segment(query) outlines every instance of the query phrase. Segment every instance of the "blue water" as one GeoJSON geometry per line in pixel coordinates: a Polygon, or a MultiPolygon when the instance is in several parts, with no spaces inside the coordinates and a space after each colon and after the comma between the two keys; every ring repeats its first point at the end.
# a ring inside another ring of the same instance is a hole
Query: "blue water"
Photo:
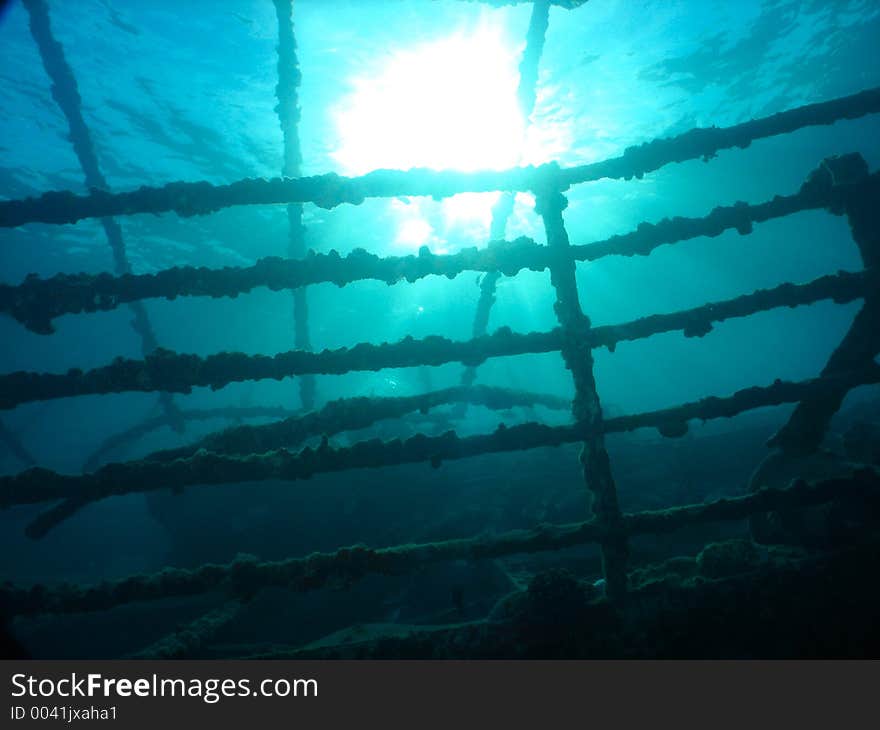
{"type": "MultiPolygon", "coordinates": [[[[880,85],[880,6],[872,0],[592,0],[576,10],[552,8],[525,162],[576,165],[619,155],[627,146],[713,124],[724,126],[880,85]]],[[[114,191],[181,180],[220,183],[281,174],[282,136],[275,111],[277,21],[270,1],[60,0],[49,3],[52,26],[76,77],[101,168],[114,191]]],[[[294,20],[301,72],[303,174],[356,173],[358,153],[346,163],[339,120],[364,85],[382,76],[398,56],[488,27],[516,65],[529,20],[529,4],[498,8],[455,1],[304,0],[295,3],[294,20]]],[[[816,210],[762,224],[748,237],[733,232],[663,247],[648,257],[612,258],[577,266],[582,307],[595,324],[608,324],[737,296],[760,288],[862,267],[844,218],[816,210]]],[[[752,385],[816,376],[860,306],[825,303],[729,321],[699,340],[668,334],[596,352],[597,381],[607,413],[645,411],[752,385]]],[[[596,182],[572,188],[566,220],[572,243],[587,243],[669,215],[702,216],[717,205],[794,193],[818,162],[828,155],[860,151],[873,171],[880,167],[880,119],[870,116],[755,142],[748,149],[723,151],[713,160],[669,165],[641,180],[596,182]]],[[[12,1],[0,15],[0,198],[22,198],[49,190],[84,191],[83,177],[20,3],[12,1]]],[[[0,577],[25,582],[66,578],[89,580],[161,568],[169,556],[166,530],[138,496],[97,504],[36,545],[20,537],[22,512],[0,515],[11,526],[0,539],[0,577]]],[[[309,289],[311,339],[315,350],[434,334],[469,339],[479,291],[474,272],[452,279],[431,277],[412,284],[315,285],[309,289]]],[[[179,265],[240,266],[286,251],[287,219],[284,206],[237,207],[202,217],[136,215],[120,219],[133,271],[144,274],[179,265]]],[[[465,200],[459,218],[444,201],[374,200],[329,211],[305,206],[306,245],[317,251],[365,249],[386,254],[413,253],[422,242],[442,252],[486,243],[492,195],[465,200]]],[[[262,290],[230,299],[185,298],[145,303],[162,347],[205,355],[224,350],[272,354],[294,347],[291,293],[262,290]]],[[[159,413],[155,394],[120,394],[31,403],[0,415],[44,467],[75,473],[106,437],[159,413]]],[[[141,356],[127,309],[59,318],[52,336],[33,334],[8,317],[0,317],[0,371],[58,371],[104,365],[117,356],[141,356]]],[[[112,271],[109,247],[96,219],[63,226],[34,224],[0,231],[0,282],[17,285],[28,274],[112,271]]],[[[406,395],[459,383],[461,365],[317,377],[318,404],[351,395],[406,395]]],[[[546,330],[556,326],[549,273],[525,272],[500,282],[488,329],[546,330]]],[[[491,360],[480,367],[478,382],[573,396],[571,379],[557,353],[491,360]]],[[[174,398],[183,409],[242,404],[299,406],[299,386],[290,379],[280,382],[245,382],[174,398]]],[[[183,437],[162,428],[113,456],[128,459],[199,437],[227,423],[191,423],[183,437]]],[[[519,197],[506,236],[545,237],[528,195],[519,197]]],[[[471,408],[459,432],[474,433],[533,417],[471,408]]],[[[0,445],[0,474],[16,473],[23,466],[0,445]]],[[[692,424],[692,434],[717,433],[736,424],[692,424]]],[[[565,423],[564,412],[540,412],[543,421],[565,423]]],[[[340,526],[337,544],[357,538],[340,526]]],[[[366,158],[388,167],[374,148],[366,158]]],[[[789,409],[777,409],[773,416],[781,423],[789,409]]]]}

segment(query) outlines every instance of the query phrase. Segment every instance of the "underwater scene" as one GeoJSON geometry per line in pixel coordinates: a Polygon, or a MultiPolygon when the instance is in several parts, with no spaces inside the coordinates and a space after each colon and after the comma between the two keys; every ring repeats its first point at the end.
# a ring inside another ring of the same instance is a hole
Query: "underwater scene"
{"type": "Polygon", "coordinates": [[[880,653],[880,273],[880,5],[873,0],[329,0],[11,0],[0,3],[0,627],[3,658],[66,659],[141,658],[877,658],[880,653]]]}

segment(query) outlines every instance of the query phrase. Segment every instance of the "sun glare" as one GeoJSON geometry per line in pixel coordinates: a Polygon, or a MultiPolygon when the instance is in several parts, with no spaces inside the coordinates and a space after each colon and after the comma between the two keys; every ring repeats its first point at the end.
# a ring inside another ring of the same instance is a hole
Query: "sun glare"
{"type": "MultiPolygon", "coordinates": [[[[527,126],[517,99],[519,48],[505,41],[500,30],[483,23],[477,30],[459,33],[392,53],[386,65],[371,75],[353,79],[351,93],[343,99],[334,116],[340,143],[333,156],[341,173],[358,176],[377,169],[409,169],[414,167],[466,171],[510,168],[521,164],[527,126]]],[[[424,215],[420,201],[396,208],[400,222],[394,243],[407,249],[427,244],[442,249],[443,227],[465,229],[479,237],[486,237],[496,193],[454,196],[441,204],[442,220],[424,215]]]]}
{"type": "Polygon", "coordinates": [[[464,170],[501,169],[518,164],[525,124],[517,102],[518,69],[516,50],[507,47],[498,32],[487,27],[470,34],[460,33],[410,49],[396,51],[379,75],[354,80],[354,90],[338,111],[336,120],[341,144],[334,156],[348,174],[361,174],[379,168],[408,169],[414,167],[464,170]]]}

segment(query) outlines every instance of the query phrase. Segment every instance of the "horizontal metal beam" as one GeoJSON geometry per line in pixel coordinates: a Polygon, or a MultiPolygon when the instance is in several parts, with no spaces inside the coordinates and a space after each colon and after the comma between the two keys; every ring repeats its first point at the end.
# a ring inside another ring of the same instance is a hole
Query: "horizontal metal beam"
{"type": "MultiPolygon", "coordinates": [[[[440,436],[415,435],[405,440],[370,439],[344,447],[331,447],[326,439],[316,448],[307,447],[298,451],[283,449],[240,455],[220,454],[202,451],[188,457],[167,461],[143,460],[109,464],[90,474],[66,475],[42,468],[33,468],[15,475],[0,477],[0,508],[58,500],[96,501],[111,496],[188,487],[276,480],[293,481],[309,478],[317,474],[427,462],[438,468],[444,461],[462,459],[485,454],[527,450],[584,441],[590,434],[591,424],[582,422],[563,426],[550,426],[531,422],[509,427],[501,426],[492,433],[461,437],[452,430],[440,436]]],[[[840,388],[880,382],[880,365],[872,363],[871,367],[848,375],[795,382],[778,381],[769,386],[747,388],[725,398],[712,397],[667,409],[607,419],[602,426],[603,433],[631,431],[638,428],[655,427],[664,435],[683,435],[689,420],[730,417],[755,408],[798,402],[806,397],[840,388]]]]}
{"type": "MultiPolygon", "coordinates": [[[[180,412],[181,421],[188,422],[214,420],[230,420],[237,421],[256,418],[273,418],[280,419],[294,416],[298,411],[280,406],[230,406],[213,408],[184,410],[180,412]]],[[[129,428],[114,434],[107,438],[84,462],[83,471],[92,471],[100,466],[106,456],[116,450],[164,427],[172,427],[167,415],[163,414],[142,421],[129,428]]]]}
{"type": "Polygon", "coordinates": [[[158,187],[145,186],[133,191],[117,193],[94,189],[86,196],[67,191],[48,192],[38,197],[19,200],[0,201],[0,227],[15,227],[32,222],[64,224],[88,218],[149,213],[175,212],[183,216],[206,214],[231,206],[264,204],[309,203],[328,209],[345,203],[358,205],[368,198],[410,196],[448,197],[463,192],[536,191],[564,188],[571,185],[604,178],[627,179],[640,176],[674,162],[713,157],[720,149],[747,147],[754,140],[789,133],[808,126],[823,125],[880,112],[880,88],[872,88],[852,95],[805,106],[724,128],[715,127],[695,129],[680,135],[628,148],[621,156],[592,164],[568,168],[552,164],[499,171],[462,172],[413,169],[408,171],[378,170],[353,179],[332,173],[304,178],[247,179],[223,185],[208,182],[174,182],[158,187]]]}
{"type": "MultiPolygon", "coordinates": [[[[490,537],[478,537],[375,549],[360,545],[338,549],[331,553],[314,553],[306,557],[260,563],[256,558],[240,558],[228,564],[207,564],[195,569],[167,568],[151,575],[138,575],[89,586],[72,585],[20,587],[8,584],[0,586],[0,606],[7,617],[53,612],[64,613],[105,610],[129,603],[195,595],[213,591],[224,591],[235,597],[246,597],[265,587],[274,586],[302,592],[317,589],[332,583],[350,583],[371,574],[402,575],[414,572],[429,564],[446,561],[492,559],[516,554],[554,551],[607,539],[606,531],[592,521],[559,525],[542,525],[530,530],[517,530],[490,537]]],[[[744,519],[755,513],[795,508],[824,503],[843,496],[875,498],[880,490],[880,476],[875,469],[862,469],[847,477],[833,478],[814,483],[798,482],[787,488],[765,488],[747,495],[662,510],[622,515],[622,528],[628,536],[667,532],[706,522],[744,519]]]]}
{"type": "MultiPolygon", "coordinates": [[[[494,241],[482,249],[471,247],[454,254],[432,254],[425,248],[416,255],[379,257],[360,248],[343,257],[334,250],[327,254],[312,254],[301,260],[268,257],[249,267],[176,267],[150,274],[59,274],[45,280],[32,275],[16,286],[0,284],[0,312],[8,313],[35,333],[53,333],[53,320],[61,315],[112,310],[126,303],[151,298],[174,299],[179,296],[233,297],[262,286],[277,291],[328,282],[341,286],[360,280],[379,280],[390,285],[402,280],[413,282],[431,275],[453,278],[464,271],[499,272],[511,277],[523,269],[542,271],[550,265],[548,248],[522,236],[514,241],[494,241]]],[[[744,235],[750,233],[754,224],[812,209],[825,208],[837,209],[849,196],[880,179],[880,172],[865,179],[838,185],[817,185],[808,180],[797,193],[756,204],[737,203],[731,206],[719,206],[703,217],[677,217],[653,223],[642,222],[633,231],[588,244],[570,246],[570,255],[577,261],[595,261],[609,255],[648,255],[659,246],[700,237],[714,237],[733,229],[744,235]]]]}
{"type": "MultiPolygon", "coordinates": [[[[316,412],[292,414],[279,408],[224,409],[183,412],[192,417],[235,417],[277,415],[280,410],[284,418],[260,425],[243,424],[215,432],[189,445],[152,453],[145,459],[166,462],[189,457],[203,449],[218,454],[236,454],[259,453],[281,448],[290,449],[300,446],[306,439],[316,436],[331,436],[342,432],[366,428],[378,421],[399,418],[419,410],[425,417],[431,409],[455,403],[467,403],[497,410],[507,410],[512,408],[540,406],[567,411],[571,401],[557,396],[486,386],[448,388],[412,396],[345,398],[329,402],[316,412]]],[[[37,516],[26,528],[26,534],[33,539],[41,539],[51,530],[89,504],[89,500],[73,498],[53,507],[37,516]]],[[[163,417],[145,421],[130,429],[112,437],[87,461],[83,471],[93,471],[100,467],[99,457],[106,455],[108,451],[168,423],[163,417]]]]}
{"type": "MultiPolygon", "coordinates": [[[[388,368],[435,366],[451,362],[476,365],[490,358],[559,351],[562,345],[562,334],[558,328],[547,332],[520,334],[502,327],[493,334],[458,342],[438,335],[417,340],[409,336],[398,342],[378,344],[361,343],[349,348],[311,352],[293,350],[270,356],[227,352],[204,357],[158,350],[141,360],[117,358],[112,364],[86,371],[74,370],[64,373],[16,372],[0,376],[0,409],[9,409],[28,402],[81,395],[156,391],[188,393],[195,387],[221,388],[229,383],[265,379],[279,379],[307,374],[341,374],[353,371],[377,371],[388,368]]],[[[775,307],[803,305],[826,299],[842,302],[856,300],[877,289],[877,278],[871,271],[824,276],[806,284],[788,284],[670,314],[650,316],[622,324],[592,328],[589,338],[591,347],[613,347],[620,341],[638,339],[665,332],[681,330],[688,336],[700,336],[711,330],[712,323],[733,317],[746,316],[775,307]]]]}

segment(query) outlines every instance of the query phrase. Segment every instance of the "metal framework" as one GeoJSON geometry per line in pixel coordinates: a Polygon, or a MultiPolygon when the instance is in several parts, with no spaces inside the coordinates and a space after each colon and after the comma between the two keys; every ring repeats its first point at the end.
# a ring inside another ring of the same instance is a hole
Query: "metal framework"
{"type": "MultiPolygon", "coordinates": [[[[761,491],[746,496],[654,512],[621,513],[604,434],[652,427],[668,438],[684,434],[689,420],[729,417],[762,406],[794,402],[798,407],[770,444],[789,452],[815,451],[845,394],[855,386],[880,382],[880,285],[880,173],[871,173],[858,153],[824,160],[796,192],[761,203],[717,207],[705,216],[640,224],[633,232],[583,245],[571,244],[564,222],[565,192],[573,185],[602,178],[638,178],[669,163],[714,156],[721,149],[747,146],[754,140],[880,112],[880,88],[805,106],[726,128],[710,127],[630,148],[620,157],[569,169],[552,164],[497,172],[375,171],[362,177],[300,176],[298,87],[300,82],[290,0],[274,0],[279,25],[277,107],[284,138],[284,178],[242,180],[225,185],[178,182],[126,192],[108,191],[82,116],[76,82],[51,29],[45,0],[25,0],[34,37],[53,84],[52,94],[66,116],[90,193],[50,192],[36,198],[0,201],[0,228],[35,222],[60,224],[98,217],[114,252],[115,274],[61,274],[0,287],[0,309],[34,332],[49,334],[55,317],[131,306],[144,351],[142,360],[120,359],[97,369],[59,374],[19,372],[0,375],[0,409],[10,409],[27,402],[87,394],[144,391],[161,393],[163,414],[109,439],[87,462],[86,474],[66,475],[35,467],[0,479],[0,507],[54,502],[27,530],[37,538],[90,502],[131,492],[272,479],[299,480],[317,473],[418,462],[439,466],[448,459],[579,442],[585,484],[592,494],[592,517],[577,524],[549,525],[493,536],[376,549],[360,546],[276,562],[241,561],[189,570],[173,569],[87,587],[1,586],[0,601],[6,616],[104,609],[130,602],[226,589],[232,600],[197,622],[206,636],[235,615],[242,600],[269,584],[302,591],[375,573],[404,574],[431,562],[551,550],[591,542],[601,545],[608,600],[619,605],[626,601],[628,539],[637,534],[666,532],[699,522],[740,519],[768,510],[822,503],[842,493],[876,493],[880,483],[876,470],[866,469],[849,478],[761,491]],[[830,274],[804,284],[789,283],[674,313],[649,316],[618,325],[593,327],[582,309],[574,265],[611,255],[646,256],[659,246],[735,230],[746,236],[756,224],[813,208],[846,216],[865,268],[859,272],[830,274]],[[830,299],[839,303],[862,300],[863,306],[819,377],[802,382],[780,382],[651,412],[604,419],[593,373],[593,349],[673,331],[700,338],[725,319],[830,299]],[[309,284],[374,279],[392,284],[433,275],[453,277],[464,271],[486,272],[470,341],[454,341],[442,336],[311,352],[305,291],[309,284]],[[307,253],[301,208],[306,202],[327,208],[375,197],[430,195],[436,198],[476,190],[504,192],[493,214],[492,243],[445,256],[424,249],[414,256],[378,256],[360,249],[348,255],[307,253]],[[266,258],[249,267],[176,267],[153,274],[132,274],[115,216],[146,212],[198,215],[233,205],[286,204],[289,223],[288,258],[266,258]],[[295,349],[271,357],[228,352],[205,357],[171,352],[157,347],[143,301],[182,296],[231,297],[258,287],[294,292],[295,349]],[[444,405],[472,403],[500,409],[522,404],[572,409],[572,423],[560,427],[531,422],[476,436],[418,434],[406,440],[366,440],[343,448],[329,445],[328,435],[444,405]],[[341,399],[314,411],[314,375],[452,362],[466,365],[460,386],[409,397],[341,399]],[[524,270],[550,270],[558,327],[546,332],[516,333],[507,328],[485,333],[497,279],[524,270]],[[573,404],[545,395],[474,386],[475,368],[488,358],[555,351],[560,353],[576,387],[573,404]],[[295,376],[300,380],[303,410],[267,408],[179,412],[170,396],[202,385],[217,389],[231,382],[295,376]],[[240,422],[195,444],[130,461],[97,466],[115,449],[153,429],[221,415],[240,422]],[[547,235],[547,246],[528,239],[501,240],[515,191],[532,191],[547,235]],[[243,425],[240,420],[255,416],[281,419],[265,425],[243,425]],[[300,448],[305,438],[324,435],[320,446],[300,448]]],[[[521,71],[520,102],[527,115],[532,109],[550,5],[575,5],[534,1],[521,71]]],[[[13,435],[0,426],[0,435],[25,463],[34,461],[13,435]]],[[[165,655],[162,646],[147,649],[145,655],[165,655]]]]}

